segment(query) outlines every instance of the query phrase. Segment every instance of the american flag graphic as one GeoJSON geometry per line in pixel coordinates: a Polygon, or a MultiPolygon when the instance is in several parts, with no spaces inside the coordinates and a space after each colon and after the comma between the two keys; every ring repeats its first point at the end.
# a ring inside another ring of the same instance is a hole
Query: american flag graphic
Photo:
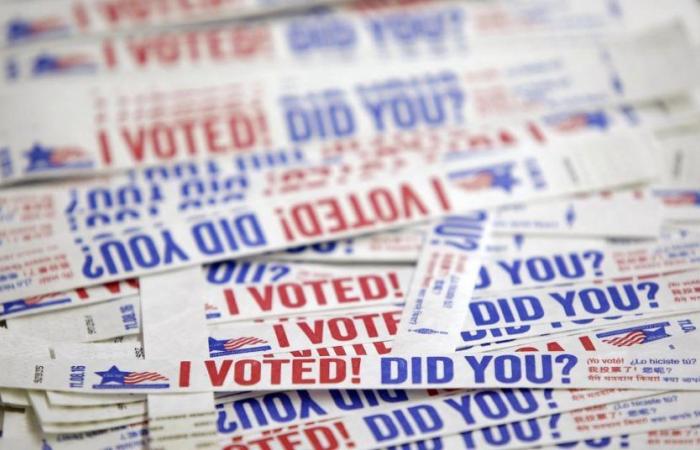
{"type": "Polygon", "coordinates": [[[588,117],[584,114],[575,114],[568,117],[557,124],[557,129],[564,131],[574,130],[584,128],[588,125],[588,117]]]}
{"type": "Polygon", "coordinates": [[[68,26],[62,18],[58,17],[48,17],[44,18],[32,19],[27,20],[23,19],[16,19],[9,22],[7,26],[7,37],[10,42],[15,42],[34,37],[43,35],[52,34],[63,33],[68,31],[68,26]]]}
{"type": "Polygon", "coordinates": [[[645,333],[641,331],[637,330],[628,333],[624,335],[608,339],[603,339],[602,341],[609,344],[619,347],[627,347],[643,343],[647,337],[645,333]]]}
{"type": "Polygon", "coordinates": [[[42,145],[38,143],[34,143],[32,147],[24,153],[30,165],[25,169],[29,172],[36,171],[41,171],[60,168],[80,168],[91,167],[93,163],[88,153],[79,147],[51,147],[42,145]]]}
{"type": "Polygon", "coordinates": [[[222,340],[216,339],[210,336],[208,340],[210,356],[215,357],[247,353],[254,353],[266,351],[271,349],[271,347],[266,340],[250,336],[221,339],[222,340]]]}
{"type": "Polygon", "coordinates": [[[57,17],[45,17],[47,18],[42,18],[31,21],[23,22],[23,25],[27,27],[32,33],[40,33],[58,30],[66,26],[61,18],[57,17]]]}
{"type": "Polygon", "coordinates": [[[667,190],[663,191],[655,191],[655,195],[659,196],[665,205],[672,206],[677,206],[700,205],[700,191],[686,190],[688,191],[676,190],[667,190]]]}
{"type": "Polygon", "coordinates": [[[628,347],[636,345],[645,344],[667,338],[672,335],[666,332],[666,327],[670,325],[670,322],[657,322],[648,324],[598,333],[595,335],[603,342],[618,347],[628,347]]]}
{"type": "Polygon", "coordinates": [[[34,305],[38,304],[47,299],[54,297],[57,293],[51,293],[53,294],[48,294],[30,297],[27,297],[24,302],[28,305],[34,305]]]}
{"type": "Polygon", "coordinates": [[[59,304],[68,303],[72,300],[68,297],[60,297],[56,298],[57,293],[50,294],[29,297],[25,299],[16,300],[0,303],[0,316],[7,315],[24,311],[31,309],[45,307],[59,304]]]}
{"type": "Polygon", "coordinates": [[[493,182],[494,178],[493,174],[487,171],[475,174],[472,178],[458,182],[463,189],[468,190],[478,190],[487,188],[493,186],[493,182]]]}
{"type": "Polygon", "coordinates": [[[40,54],[35,61],[32,70],[32,74],[39,75],[49,73],[63,73],[71,71],[84,70],[96,68],[94,63],[89,55],[81,54],[58,55],[40,54]]]}
{"type": "Polygon", "coordinates": [[[146,389],[163,389],[169,387],[168,378],[157,372],[141,372],[120,370],[116,365],[112,365],[108,370],[94,372],[101,377],[100,383],[92,385],[94,389],[104,389],[108,390],[119,389],[135,389],[139,388],[146,389]]]}
{"type": "Polygon", "coordinates": [[[56,148],[50,156],[51,162],[55,165],[62,165],[69,164],[73,162],[81,159],[85,156],[85,152],[81,149],[76,148],[72,147],[68,147],[64,148],[56,148]]]}
{"type": "Polygon", "coordinates": [[[225,350],[230,351],[236,350],[243,347],[251,345],[262,344],[266,344],[267,341],[259,338],[253,337],[241,337],[227,340],[223,345],[225,350]]]}
{"type": "Polygon", "coordinates": [[[500,164],[476,169],[463,170],[456,172],[449,173],[450,180],[464,190],[473,191],[491,188],[498,188],[510,193],[515,185],[521,183],[512,175],[514,163],[504,163],[500,164]]]}
{"type": "Polygon", "coordinates": [[[124,384],[137,384],[145,382],[160,381],[167,381],[168,379],[164,376],[156,372],[131,372],[124,377],[124,384]]]}
{"type": "Polygon", "coordinates": [[[606,129],[608,125],[608,119],[604,111],[595,111],[593,112],[581,112],[572,114],[568,113],[563,115],[559,114],[545,118],[545,121],[556,129],[564,132],[578,130],[585,128],[595,128],[606,129]]]}

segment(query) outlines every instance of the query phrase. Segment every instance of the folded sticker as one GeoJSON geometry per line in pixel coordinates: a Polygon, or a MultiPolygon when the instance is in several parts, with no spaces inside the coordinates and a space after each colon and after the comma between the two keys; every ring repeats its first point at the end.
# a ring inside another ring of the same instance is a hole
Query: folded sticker
{"type": "Polygon", "coordinates": [[[428,228],[424,245],[421,251],[406,300],[399,329],[392,343],[392,353],[430,354],[437,348],[453,351],[459,344],[459,335],[467,312],[465,303],[471,298],[478,272],[481,267],[484,249],[490,233],[491,217],[486,211],[477,211],[469,215],[452,215],[431,223],[428,228]]]}

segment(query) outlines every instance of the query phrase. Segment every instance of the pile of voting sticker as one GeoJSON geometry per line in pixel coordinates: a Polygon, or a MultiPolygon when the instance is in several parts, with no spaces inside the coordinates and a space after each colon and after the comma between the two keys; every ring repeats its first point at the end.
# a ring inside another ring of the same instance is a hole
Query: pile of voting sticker
{"type": "Polygon", "coordinates": [[[443,449],[607,449],[691,450],[700,448],[700,6],[698,0],[0,0],[0,449],[438,450],[443,449]]]}

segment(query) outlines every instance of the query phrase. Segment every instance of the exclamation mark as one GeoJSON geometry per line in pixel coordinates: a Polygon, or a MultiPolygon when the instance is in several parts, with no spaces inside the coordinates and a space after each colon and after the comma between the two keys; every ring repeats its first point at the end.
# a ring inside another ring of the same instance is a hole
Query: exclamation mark
{"type": "Polygon", "coordinates": [[[553,396],[553,389],[549,388],[546,389],[544,389],[544,396],[547,401],[547,405],[552,409],[556,409],[558,404],[554,401],[553,396]]]}
{"type": "Polygon", "coordinates": [[[276,208],[274,212],[278,217],[284,233],[286,241],[292,242],[295,240],[290,227],[283,215],[284,211],[280,208],[276,208]]]}
{"type": "Polygon", "coordinates": [[[353,344],[352,348],[356,355],[366,355],[367,353],[364,344],[353,344]]]}
{"type": "Polygon", "coordinates": [[[360,376],[360,372],[361,358],[356,357],[352,357],[354,358],[351,358],[351,367],[353,376],[350,381],[354,384],[360,384],[361,381],[360,376]]]}
{"type": "Polygon", "coordinates": [[[627,434],[625,434],[620,436],[620,447],[623,448],[628,448],[629,446],[629,435],[627,434]]]}
{"type": "Polygon", "coordinates": [[[179,377],[178,386],[183,387],[189,387],[190,383],[190,379],[191,363],[190,361],[180,361],[179,377]]]}
{"type": "Polygon", "coordinates": [[[348,239],[346,240],[345,241],[345,253],[348,254],[352,254],[354,250],[353,246],[354,240],[352,239],[348,239]]]}
{"type": "Polygon", "coordinates": [[[398,278],[396,274],[392,272],[388,274],[389,283],[395,291],[395,297],[403,299],[404,295],[401,289],[398,278]]]}
{"type": "Polygon", "coordinates": [[[333,423],[333,425],[338,431],[339,433],[346,442],[346,444],[345,448],[353,448],[355,447],[355,443],[351,440],[350,436],[342,422],[337,422],[333,423]]]}

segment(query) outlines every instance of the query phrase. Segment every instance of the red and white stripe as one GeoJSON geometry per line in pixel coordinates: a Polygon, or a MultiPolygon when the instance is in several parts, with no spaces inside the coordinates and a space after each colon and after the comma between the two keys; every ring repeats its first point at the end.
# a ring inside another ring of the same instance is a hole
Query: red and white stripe
{"type": "Polygon", "coordinates": [[[662,200],[665,205],[694,205],[696,202],[696,195],[693,193],[682,193],[684,194],[679,194],[675,196],[662,196],[662,200]]]}
{"type": "Polygon", "coordinates": [[[164,376],[156,372],[132,372],[124,378],[126,384],[137,384],[146,381],[167,381],[168,379],[164,376]]]}
{"type": "Polygon", "coordinates": [[[604,339],[603,342],[619,347],[630,346],[642,343],[646,337],[644,333],[640,331],[634,331],[625,335],[609,339],[604,339]]]}
{"type": "Polygon", "coordinates": [[[565,120],[559,123],[557,127],[559,130],[566,131],[573,130],[585,127],[587,123],[587,116],[580,114],[579,114],[569,117],[565,120]]]}
{"type": "Polygon", "coordinates": [[[248,345],[263,344],[268,342],[264,340],[254,337],[242,337],[240,338],[230,339],[224,343],[225,350],[230,351],[235,350],[248,345]]]}
{"type": "Polygon", "coordinates": [[[25,304],[32,305],[34,305],[40,303],[44,300],[53,297],[57,295],[56,293],[52,293],[50,294],[46,294],[37,296],[27,297],[25,300],[25,304]]]}
{"type": "Polygon", "coordinates": [[[462,188],[466,190],[477,190],[487,188],[493,185],[493,175],[488,172],[481,172],[474,175],[470,179],[460,180],[457,182],[460,186],[462,188]]]}

